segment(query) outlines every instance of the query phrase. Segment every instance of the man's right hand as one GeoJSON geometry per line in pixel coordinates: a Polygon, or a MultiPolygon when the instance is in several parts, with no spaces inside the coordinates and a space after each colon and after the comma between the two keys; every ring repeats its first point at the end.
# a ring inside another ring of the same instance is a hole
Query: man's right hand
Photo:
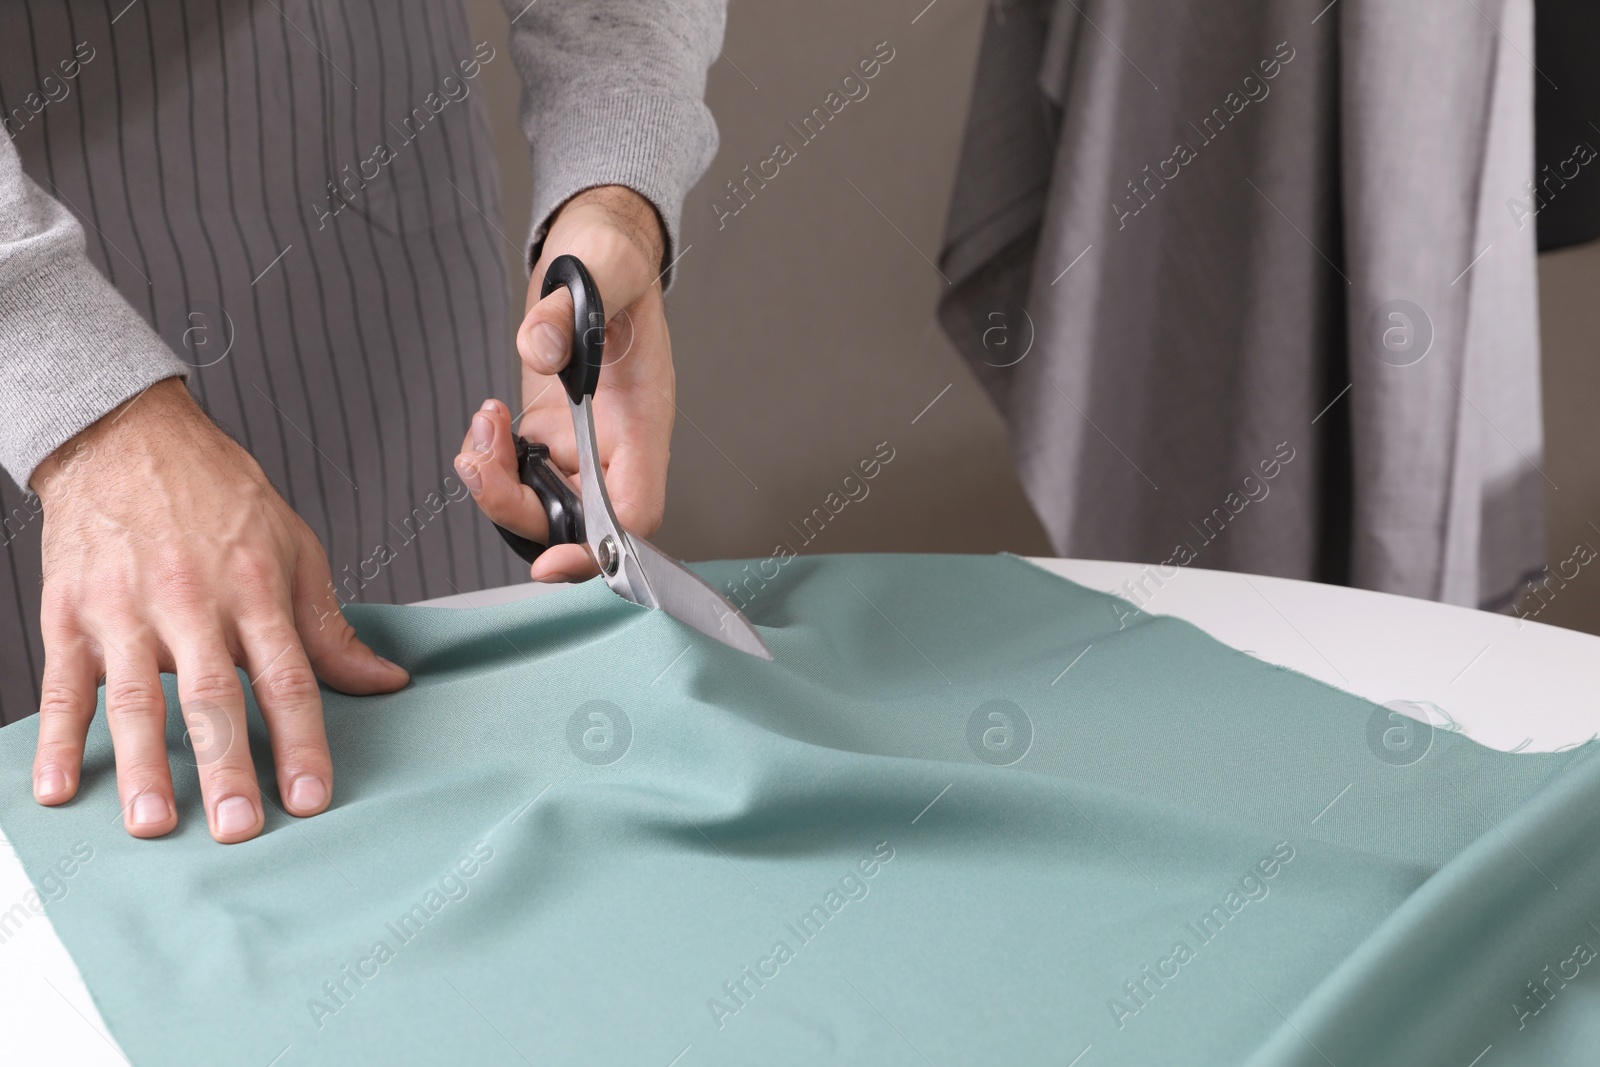
{"type": "Polygon", "coordinates": [[[316,537],[273,488],[251,456],[210,422],[178,379],[168,379],[104,417],[48,457],[30,479],[44,506],[42,624],[46,655],[33,788],[38,802],[52,806],[70,800],[78,789],[85,739],[102,678],[125,828],[136,837],[158,837],[176,828],[177,817],[166,747],[167,711],[159,673],[176,673],[182,713],[192,734],[210,833],[222,843],[255,837],[265,820],[248,742],[243,689],[235,667],[244,668],[268,728],[283,807],[294,816],[316,815],[331,802],[332,774],[317,679],[342,692],[361,695],[394,691],[408,683],[408,673],[363,645],[340,612],[325,554],[316,537]]]}

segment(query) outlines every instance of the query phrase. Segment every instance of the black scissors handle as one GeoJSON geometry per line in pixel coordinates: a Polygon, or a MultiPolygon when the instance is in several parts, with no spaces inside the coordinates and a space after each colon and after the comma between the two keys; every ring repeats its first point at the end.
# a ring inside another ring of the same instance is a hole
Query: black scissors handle
{"type": "Polygon", "coordinates": [[[541,298],[546,297],[558,287],[567,286],[574,303],[574,323],[572,347],[569,361],[559,374],[572,403],[580,404],[585,396],[594,396],[603,360],[606,319],[599,291],[586,267],[576,256],[563,255],[551,262],[541,286],[541,298]]]}
{"type": "Polygon", "coordinates": [[[586,541],[580,498],[551,462],[547,446],[518,437],[515,442],[519,475],[522,482],[533,489],[545,511],[550,526],[546,544],[540,544],[495,524],[496,529],[508,545],[524,560],[531,563],[549,546],[569,543],[582,544],[586,541]]]}
{"type": "MultiPolygon", "coordinates": [[[[606,318],[597,286],[583,263],[573,255],[562,255],[550,264],[541,286],[541,299],[563,285],[570,290],[574,306],[573,342],[569,360],[559,376],[572,403],[579,404],[595,393],[603,360],[606,318]]],[[[515,441],[519,478],[536,493],[550,523],[547,544],[540,544],[495,524],[504,541],[524,560],[531,563],[549,546],[571,543],[583,545],[586,541],[581,499],[551,462],[548,446],[517,437],[515,441]]]]}

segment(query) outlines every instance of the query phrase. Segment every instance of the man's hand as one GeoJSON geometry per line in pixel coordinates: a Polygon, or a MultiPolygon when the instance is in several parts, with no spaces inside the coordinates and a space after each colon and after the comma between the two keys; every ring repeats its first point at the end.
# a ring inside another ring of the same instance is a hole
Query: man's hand
{"type": "MultiPolygon", "coordinates": [[[[517,345],[523,364],[523,437],[549,445],[553,462],[576,487],[578,463],[573,425],[564,388],[556,375],[567,363],[572,345],[573,303],[564,286],[541,300],[538,292],[549,263],[562,254],[577,255],[593,276],[608,316],[605,363],[593,401],[597,437],[607,488],[621,526],[644,537],[654,533],[662,520],[674,405],[674,376],[660,280],[664,242],[660,221],[650,203],[629,189],[605,185],[577,195],[562,208],[550,230],[530,280],[526,316],[518,332],[517,345]]],[[[483,511],[492,521],[542,544],[549,526],[535,493],[519,481],[511,434],[511,415],[501,403],[490,400],[474,417],[454,466],[483,511]]],[[[599,572],[585,545],[560,545],[541,554],[530,570],[533,579],[550,582],[579,581],[599,572]]]]}
{"type": "Polygon", "coordinates": [[[176,672],[182,713],[191,732],[210,832],[219,842],[234,843],[257,835],[265,819],[249,749],[243,691],[235,666],[245,669],[268,727],[283,807],[294,816],[315,815],[330,804],[333,776],[316,679],[351,694],[390,692],[407,684],[407,672],[366,648],[340,613],[325,554],[314,535],[273,489],[252,457],[208,420],[178,379],[168,379],[98,421],[48,458],[31,479],[44,505],[42,625],[46,653],[34,787],[39,803],[62,804],[77,792],[86,733],[103,677],[125,828],[136,837],[158,837],[176,828],[177,817],[166,747],[166,709],[159,672],[176,672]]]}

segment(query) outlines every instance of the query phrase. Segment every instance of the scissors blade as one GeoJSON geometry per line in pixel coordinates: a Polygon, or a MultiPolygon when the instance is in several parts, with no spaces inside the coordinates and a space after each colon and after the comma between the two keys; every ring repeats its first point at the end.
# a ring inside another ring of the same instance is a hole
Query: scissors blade
{"type": "Polygon", "coordinates": [[[645,575],[658,606],[681,622],[733,648],[766,660],[773,660],[772,654],[756,629],[737,609],[702,579],[676,560],[662,552],[643,538],[626,535],[633,553],[645,575]]]}
{"type": "Polygon", "coordinates": [[[774,658],[754,626],[706,582],[641,537],[630,535],[617,522],[599,465],[590,398],[586,397],[579,403],[571,403],[579,460],[586,539],[610,588],[623,598],[649,608],[659,608],[693,628],[733,648],[769,661],[774,658]]]}

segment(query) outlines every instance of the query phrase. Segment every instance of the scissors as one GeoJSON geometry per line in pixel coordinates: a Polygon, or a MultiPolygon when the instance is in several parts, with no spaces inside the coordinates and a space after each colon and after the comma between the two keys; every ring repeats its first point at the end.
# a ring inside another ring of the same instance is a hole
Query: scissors
{"type": "Polygon", "coordinates": [[[645,540],[620,528],[603,479],[594,427],[592,402],[602,366],[606,318],[598,289],[582,261],[571,255],[562,255],[552,262],[541,285],[541,299],[563,285],[570,290],[575,310],[571,358],[560,374],[573,419],[579,463],[580,497],[551,463],[548,446],[518,436],[515,443],[519,477],[538,497],[549,521],[548,545],[541,545],[496,524],[496,529],[515,552],[530,563],[551,544],[587,544],[607,585],[622,598],[645,607],[662,610],[687,625],[731,647],[766,660],[774,658],[756,629],[738,610],[701,578],[645,540]]]}

